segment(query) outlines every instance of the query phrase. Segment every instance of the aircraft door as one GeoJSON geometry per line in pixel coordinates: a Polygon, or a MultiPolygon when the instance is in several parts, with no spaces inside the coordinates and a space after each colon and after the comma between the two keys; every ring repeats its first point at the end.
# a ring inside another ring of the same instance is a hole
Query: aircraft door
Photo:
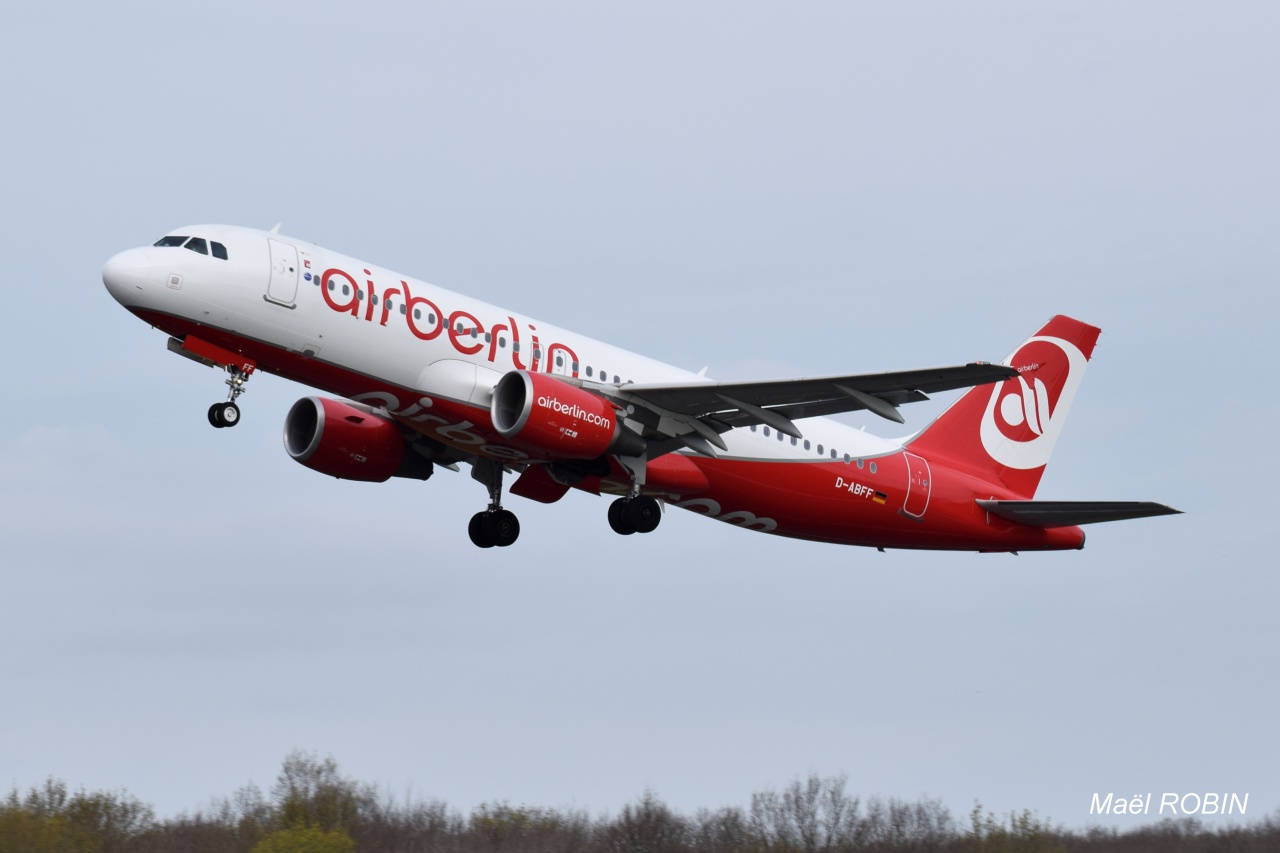
{"type": "Polygon", "coordinates": [[[269,238],[271,273],[266,296],[267,300],[291,308],[295,306],[298,284],[298,255],[296,246],[269,238]]]}
{"type": "Polygon", "coordinates": [[[907,495],[902,510],[903,514],[918,520],[922,520],[930,498],[930,469],[927,461],[920,456],[904,451],[908,481],[907,495]]]}
{"type": "Polygon", "coordinates": [[[563,346],[553,345],[548,349],[547,357],[550,362],[550,372],[555,375],[566,376],[575,375],[576,367],[576,362],[571,364],[570,354],[563,346]]]}

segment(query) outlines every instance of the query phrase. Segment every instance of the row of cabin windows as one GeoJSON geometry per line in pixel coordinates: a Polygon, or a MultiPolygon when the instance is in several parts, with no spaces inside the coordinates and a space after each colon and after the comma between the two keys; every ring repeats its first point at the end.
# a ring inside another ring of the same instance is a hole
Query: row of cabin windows
{"type": "Polygon", "coordinates": [[[204,238],[178,235],[169,235],[162,238],[153,245],[157,247],[183,247],[203,255],[210,255],[219,259],[228,260],[228,253],[226,247],[221,243],[214,241],[208,241],[204,238]]]}
{"type": "MultiPolygon", "coordinates": [[[[478,328],[467,329],[460,321],[454,330],[458,334],[469,334],[474,340],[480,337],[478,328]]],[[[422,308],[414,308],[413,315],[415,321],[424,321],[422,308]]],[[[434,312],[427,311],[425,322],[433,325],[437,322],[434,312]]],[[[603,370],[599,372],[598,381],[602,383],[609,383],[609,374],[603,370]]],[[[556,354],[555,367],[564,367],[565,362],[563,354],[556,354]]],[[[350,295],[350,284],[340,284],[342,296],[346,297],[350,295]]],[[[578,374],[580,365],[577,361],[571,361],[570,366],[572,374],[578,374]]],[[[533,357],[536,361],[542,358],[543,351],[536,346],[533,351],[533,357]]],[[[399,303],[398,310],[401,315],[407,315],[407,304],[399,303]]],[[[506,337],[498,336],[498,346],[504,349],[507,345],[506,337]]],[[[358,288],[355,295],[358,301],[364,301],[364,291],[358,288]]],[[[512,344],[513,353],[520,353],[520,342],[515,340],[512,344]]],[[[327,284],[329,291],[336,291],[338,285],[331,279],[327,284]]],[[[369,298],[372,305],[377,307],[379,297],[372,293],[369,298]]],[[[585,373],[588,378],[592,378],[595,370],[590,366],[586,366],[585,373]]],[[[485,343],[492,343],[492,334],[486,331],[483,336],[485,343]]],[[[613,377],[613,384],[625,384],[616,373],[613,377]]],[[[387,307],[388,311],[396,310],[396,306],[389,301],[387,307]]],[[[318,285],[320,280],[317,276],[314,282],[318,285]]]]}
{"type": "MultiPolygon", "coordinates": [[[[802,443],[804,451],[811,451],[814,447],[808,439],[801,441],[794,437],[790,437],[790,444],[798,447],[802,443]]],[[[750,430],[755,433],[758,428],[763,430],[763,434],[766,438],[771,435],[771,429],[767,426],[760,427],[751,424],[750,430]]],[[[829,459],[836,460],[841,459],[841,454],[832,447],[829,451],[829,459]]],[[[787,437],[781,431],[773,430],[779,441],[785,441],[787,437]]],[[[843,462],[848,465],[855,460],[846,452],[843,456],[843,462]]],[[[820,456],[825,455],[823,444],[816,444],[816,453],[820,456]]],[[[873,474],[877,473],[877,464],[872,460],[869,464],[869,471],[873,474]]],[[[856,462],[858,469],[864,468],[864,459],[858,458],[856,462]]]]}

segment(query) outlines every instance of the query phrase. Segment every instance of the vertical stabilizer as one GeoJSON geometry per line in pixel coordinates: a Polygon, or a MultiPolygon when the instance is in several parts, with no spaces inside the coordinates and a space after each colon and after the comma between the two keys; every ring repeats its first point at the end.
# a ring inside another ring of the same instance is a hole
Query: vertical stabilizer
{"type": "Polygon", "coordinates": [[[1001,363],[1017,368],[1019,375],[996,385],[982,385],[969,391],[908,445],[913,452],[1002,484],[1019,496],[1032,498],[1067,416],[1101,329],[1062,315],[1054,317],[1001,363]]]}

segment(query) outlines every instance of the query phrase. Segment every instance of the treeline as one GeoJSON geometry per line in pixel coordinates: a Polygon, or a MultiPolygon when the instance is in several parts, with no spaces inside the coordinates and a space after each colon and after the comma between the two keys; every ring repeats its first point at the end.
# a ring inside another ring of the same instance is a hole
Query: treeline
{"type": "Polygon", "coordinates": [[[730,807],[682,815],[648,792],[613,816],[592,816],[581,810],[486,804],[465,814],[438,800],[402,803],[340,774],[334,761],[298,752],[287,757],[269,797],[251,785],[192,814],[157,820],[152,808],[126,793],[72,792],[55,779],[23,793],[15,789],[0,802],[0,853],[385,853],[706,853],[834,853],[846,851],[908,851],[958,853],[1022,853],[1094,851],[1109,853],[1177,853],[1274,851],[1280,849],[1280,819],[1274,816],[1250,825],[1210,829],[1191,819],[1123,831],[1095,828],[1080,832],[1053,826],[1028,811],[999,818],[977,807],[960,822],[937,800],[864,799],[846,793],[843,777],[797,779],[782,790],[757,792],[746,808],[730,807]]]}

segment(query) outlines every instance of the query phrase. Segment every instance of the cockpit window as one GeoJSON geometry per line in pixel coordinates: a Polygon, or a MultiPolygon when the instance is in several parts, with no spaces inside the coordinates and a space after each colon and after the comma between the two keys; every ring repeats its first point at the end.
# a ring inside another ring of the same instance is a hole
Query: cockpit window
{"type": "Polygon", "coordinates": [[[183,235],[169,235],[162,238],[153,245],[157,247],[185,247],[195,252],[206,255],[210,254],[209,247],[212,246],[212,255],[217,259],[228,260],[228,253],[224,244],[214,241],[208,241],[204,238],[194,237],[183,235]]]}

